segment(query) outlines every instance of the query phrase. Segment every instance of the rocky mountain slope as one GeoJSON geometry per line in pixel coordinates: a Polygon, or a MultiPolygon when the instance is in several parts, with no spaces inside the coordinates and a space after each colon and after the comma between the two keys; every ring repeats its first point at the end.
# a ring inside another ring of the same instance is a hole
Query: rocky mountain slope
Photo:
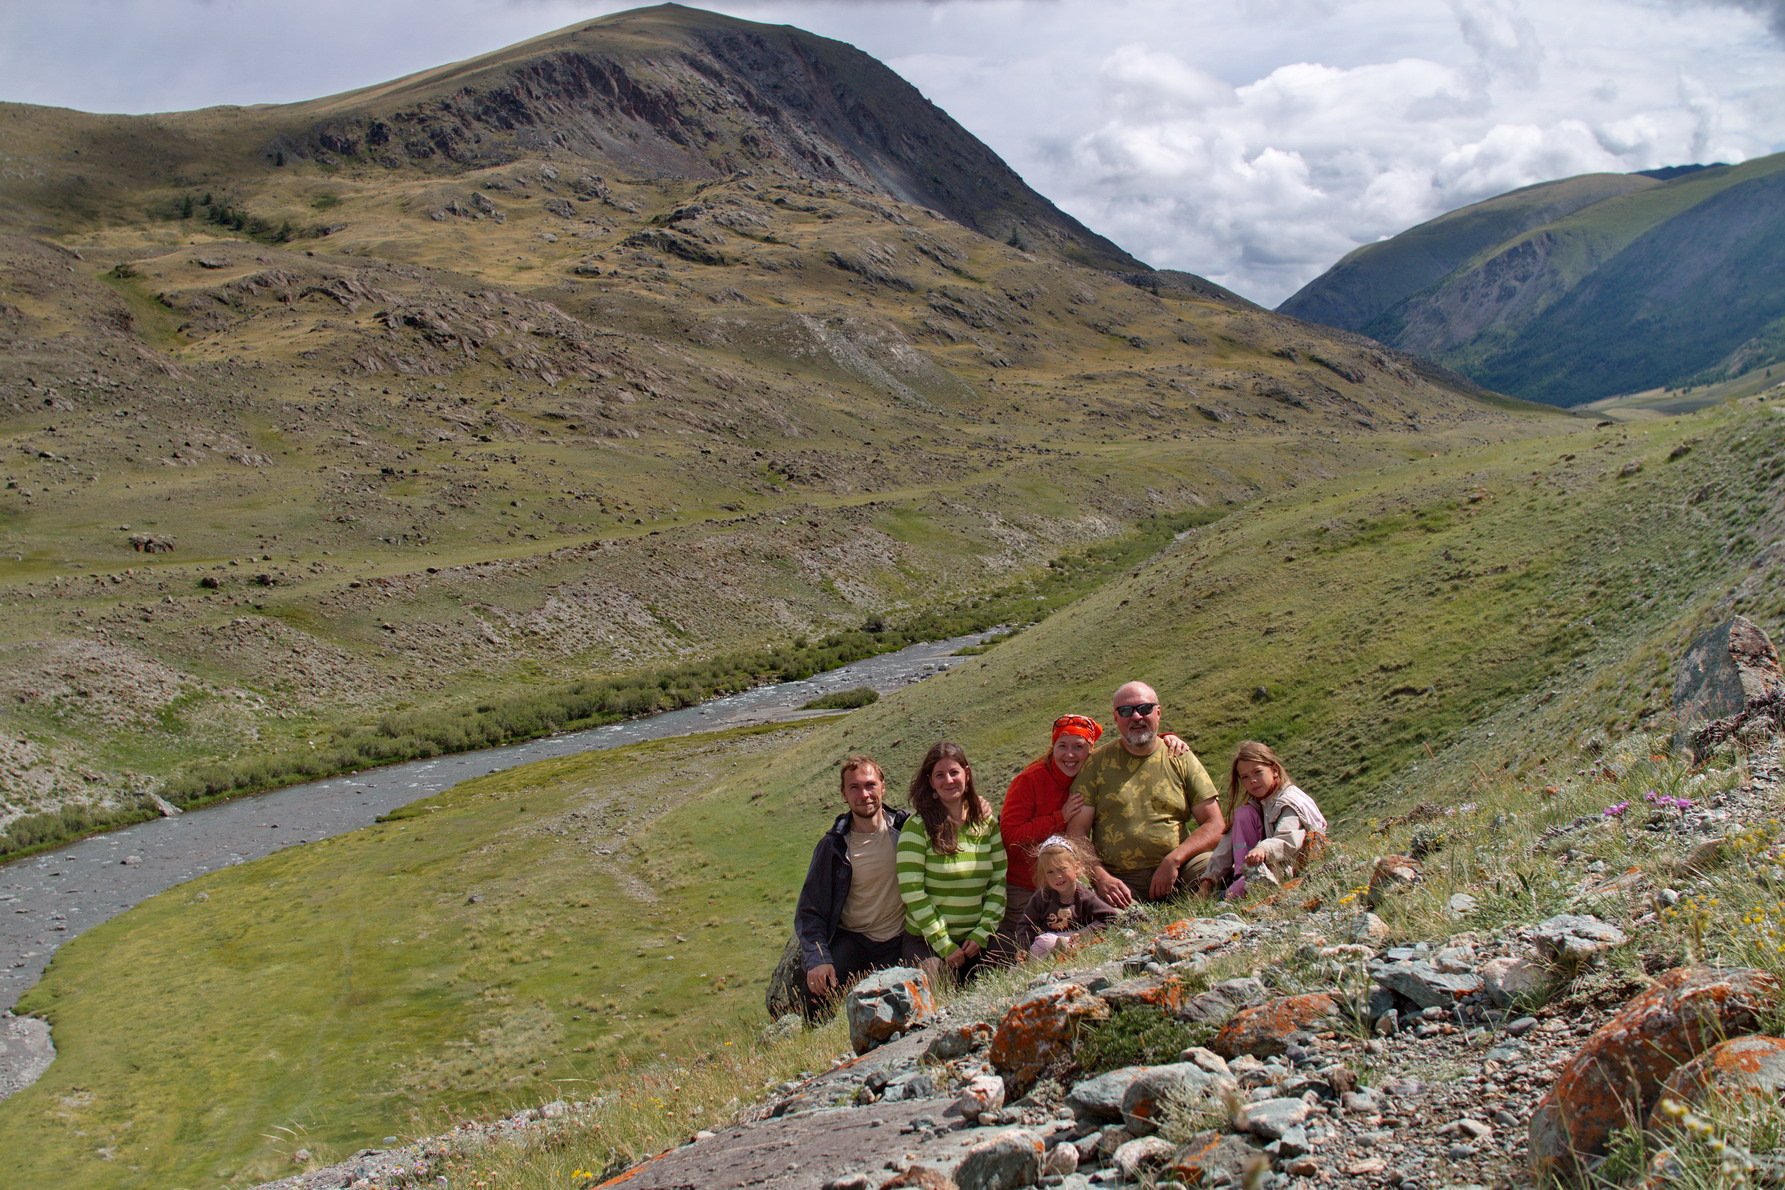
{"type": "Polygon", "coordinates": [[[116,811],[184,765],[316,748],[392,713],[453,714],[591,675],[630,674],[971,601],[1151,517],[1215,506],[1404,454],[1537,432],[1544,419],[1409,356],[1268,314],[1197,278],[1154,273],[1061,213],[895,75],[847,45],[670,6],[602,19],[469,62],[312,103],[124,118],[8,105],[0,127],[0,430],[7,452],[0,544],[12,562],[0,587],[2,820],[33,813],[50,833],[116,811]]]}
{"type": "Polygon", "coordinates": [[[1356,331],[1433,358],[1494,389],[1566,406],[1641,390],[1698,385],[1762,370],[1779,361],[1785,342],[1785,297],[1776,281],[1785,231],[1780,202],[1785,156],[1652,176],[1591,175],[1527,188],[1456,211],[1383,242],[1361,247],[1282,304],[1280,312],[1356,331]]]}

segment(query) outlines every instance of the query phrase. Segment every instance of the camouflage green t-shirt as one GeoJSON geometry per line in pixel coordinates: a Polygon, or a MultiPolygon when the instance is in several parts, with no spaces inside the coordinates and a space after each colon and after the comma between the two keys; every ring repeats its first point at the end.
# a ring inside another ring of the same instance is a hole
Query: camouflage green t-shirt
{"type": "Polygon", "coordinates": [[[1072,786],[1095,812],[1092,840],[1104,865],[1112,872],[1152,869],[1195,828],[1191,807],[1218,796],[1216,788],[1194,752],[1171,758],[1163,744],[1146,757],[1132,756],[1116,739],[1095,749],[1072,786]]]}

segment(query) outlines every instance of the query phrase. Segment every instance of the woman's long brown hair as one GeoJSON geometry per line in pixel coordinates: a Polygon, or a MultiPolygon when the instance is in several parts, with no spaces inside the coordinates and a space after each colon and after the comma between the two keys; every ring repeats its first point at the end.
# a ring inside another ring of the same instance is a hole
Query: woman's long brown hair
{"type": "Polygon", "coordinates": [[[924,823],[932,848],[940,854],[954,854],[957,849],[956,829],[940,799],[930,785],[930,777],[934,769],[945,759],[953,759],[967,771],[967,783],[963,801],[968,826],[991,819],[991,806],[977,794],[969,761],[960,745],[942,740],[929,749],[910,783],[909,792],[910,803],[924,823]]]}

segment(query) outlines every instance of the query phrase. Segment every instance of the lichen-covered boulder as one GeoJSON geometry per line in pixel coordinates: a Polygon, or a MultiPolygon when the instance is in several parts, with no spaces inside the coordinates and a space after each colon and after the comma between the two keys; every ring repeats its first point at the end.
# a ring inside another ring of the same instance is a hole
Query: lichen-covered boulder
{"type": "Polygon", "coordinates": [[[1725,1039],[1753,1031],[1762,1013],[1779,998],[1779,984],[1770,974],[1750,969],[1680,968],[1664,973],[1652,987],[1632,999],[1583,1044],[1539,1103],[1530,1120],[1530,1159],[1538,1179],[1578,1176],[1586,1159],[1601,1153],[1614,1130],[1645,1121],[1657,1099],[1664,1080],[1680,1066],[1725,1039]]]}
{"type": "MultiPolygon", "coordinates": [[[[1777,1105],[1785,1102],[1785,1038],[1755,1035],[1735,1038],[1721,1042],[1675,1070],[1665,1081],[1661,1095],[1689,1106],[1701,1105],[1714,1094],[1729,1101],[1750,1098],[1777,1105]]],[[[1652,1113],[1650,1127],[1659,1122],[1652,1113]]]]}
{"type": "Polygon", "coordinates": [[[869,975],[857,983],[847,997],[846,1014],[852,1046],[857,1054],[863,1054],[936,1015],[937,1008],[928,975],[919,968],[893,967],[869,975]]]}
{"type": "Polygon", "coordinates": [[[989,1053],[990,1062],[1006,1079],[1011,1097],[1020,1097],[1046,1069],[1071,1056],[1074,1039],[1084,1022],[1109,1018],[1110,1008],[1104,1000],[1077,984],[1056,984],[1039,990],[1011,1005],[995,1031],[989,1053]]]}
{"type": "Polygon", "coordinates": [[[1337,1004],[1331,996],[1324,993],[1311,993],[1272,1000],[1237,1012],[1209,1044],[1208,1048],[1224,1058],[1231,1059],[1243,1054],[1270,1056],[1283,1053],[1292,1034],[1301,1031],[1315,1031],[1329,1026],[1338,1016],[1337,1004]]]}

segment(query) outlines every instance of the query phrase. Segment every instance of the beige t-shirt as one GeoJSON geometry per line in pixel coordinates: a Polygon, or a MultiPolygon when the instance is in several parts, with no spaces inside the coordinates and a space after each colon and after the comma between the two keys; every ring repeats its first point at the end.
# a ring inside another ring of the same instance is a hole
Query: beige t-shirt
{"type": "Polygon", "coordinates": [[[846,837],[852,873],[850,889],[844,904],[839,924],[841,928],[862,934],[876,942],[888,941],[903,932],[905,908],[899,891],[896,870],[897,831],[891,829],[890,818],[885,829],[872,833],[850,832],[846,837]]]}
{"type": "Polygon", "coordinates": [[[1146,757],[1133,757],[1116,739],[1094,750],[1072,786],[1095,812],[1092,841],[1102,862],[1112,873],[1153,869],[1195,828],[1191,807],[1219,795],[1201,762],[1190,751],[1173,758],[1162,744],[1146,757]]]}

